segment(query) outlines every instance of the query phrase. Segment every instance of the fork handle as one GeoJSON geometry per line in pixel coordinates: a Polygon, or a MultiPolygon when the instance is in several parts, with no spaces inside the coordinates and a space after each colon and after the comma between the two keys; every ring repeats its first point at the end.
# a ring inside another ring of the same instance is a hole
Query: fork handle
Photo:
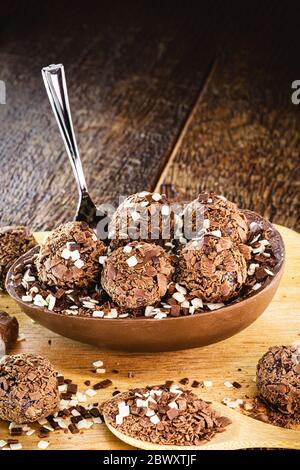
{"type": "Polygon", "coordinates": [[[67,89],[64,67],[62,64],[53,64],[46,67],[42,68],[42,76],[49,100],[59,128],[69,157],[78,187],[79,193],[83,194],[87,193],[87,187],[84,175],[79,153],[75,137],[71,115],[67,89]]]}

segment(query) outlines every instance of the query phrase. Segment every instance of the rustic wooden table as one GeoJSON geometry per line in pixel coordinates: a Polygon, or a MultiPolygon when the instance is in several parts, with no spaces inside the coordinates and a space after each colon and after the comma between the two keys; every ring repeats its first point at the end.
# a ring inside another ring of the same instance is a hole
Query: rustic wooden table
{"type": "Polygon", "coordinates": [[[157,186],[157,181],[175,184],[183,196],[193,197],[203,188],[213,189],[230,197],[245,207],[253,209],[290,228],[300,230],[299,177],[299,111],[291,102],[291,82],[299,77],[295,51],[297,42],[294,36],[296,15],[288,15],[288,9],[266,0],[256,12],[244,5],[239,12],[218,0],[212,5],[196,9],[193,2],[176,2],[110,1],[86,2],[85,9],[65,1],[40,2],[31,0],[22,6],[13,0],[0,11],[1,37],[0,41],[1,79],[6,81],[7,105],[0,105],[0,185],[1,189],[0,224],[25,222],[37,230],[47,230],[73,216],[76,205],[76,188],[66,154],[44,90],[40,73],[41,67],[54,62],[63,62],[66,69],[75,128],[91,192],[98,203],[116,201],[118,196],[157,186]]]}
{"type": "MultiPolygon", "coordinates": [[[[47,230],[72,217],[76,206],[76,188],[68,161],[44,91],[40,74],[41,67],[54,62],[63,62],[66,69],[75,128],[91,193],[98,203],[116,201],[118,196],[140,190],[159,188],[163,182],[175,186],[182,196],[192,198],[204,187],[227,195],[244,207],[256,210],[276,222],[296,230],[300,230],[299,177],[299,111],[291,102],[291,82],[297,78],[293,50],[296,46],[292,24],[285,36],[278,25],[287,23],[287,11],[279,9],[270,22],[273,2],[265,1],[257,16],[246,8],[238,19],[219,1],[201,13],[178,2],[123,2],[103,1],[91,6],[87,0],[85,9],[65,1],[41,2],[30,0],[22,7],[14,0],[0,11],[1,28],[0,51],[1,68],[0,79],[6,81],[7,105],[0,105],[0,189],[0,224],[25,223],[37,230],[47,230]]],[[[0,308],[17,314],[27,339],[18,345],[16,351],[35,352],[45,355],[68,377],[83,385],[84,380],[91,379],[91,362],[102,359],[110,376],[113,368],[121,371],[111,378],[118,389],[188,376],[192,379],[212,379],[216,385],[210,390],[203,390],[203,396],[219,399],[229,392],[223,386],[224,380],[237,380],[243,384],[243,391],[230,391],[232,395],[256,393],[252,380],[257,359],[270,344],[291,342],[299,338],[299,235],[282,228],[288,247],[288,269],[274,301],[265,314],[252,326],[240,334],[218,345],[196,350],[152,355],[122,354],[101,351],[60,337],[29,321],[4,294],[0,298],[0,308]]],[[[85,432],[84,437],[59,434],[51,438],[51,448],[125,448],[103,427],[85,432]]],[[[25,441],[24,448],[35,448],[38,439],[35,435],[25,441]]],[[[111,396],[111,388],[98,393],[98,400],[111,396]]],[[[6,425],[1,424],[0,439],[7,437],[6,425]]]]}

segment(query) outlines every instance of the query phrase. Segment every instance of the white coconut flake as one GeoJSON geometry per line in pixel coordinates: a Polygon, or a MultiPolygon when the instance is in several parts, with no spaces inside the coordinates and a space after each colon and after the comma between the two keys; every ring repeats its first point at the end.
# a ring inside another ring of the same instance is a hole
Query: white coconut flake
{"type": "Polygon", "coordinates": [[[188,294],[187,293],[187,292],[186,288],[177,283],[176,285],[175,283],[175,287],[177,291],[184,295],[188,294]]]}
{"type": "Polygon", "coordinates": [[[103,361],[99,360],[96,361],[91,364],[96,368],[102,367],[103,365],[103,361]]]}
{"type": "Polygon", "coordinates": [[[22,301],[27,302],[32,302],[33,299],[31,295],[25,295],[21,297],[22,301]]]}
{"type": "Polygon", "coordinates": [[[178,406],[176,402],[174,401],[173,401],[169,403],[168,406],[170,408],[178,409],[178,406]]]}
{"type": "Polygon", "coordinates": [[[225,304],[223,303],[208,303],[206,304],[205,304],[211,311],[219,309],[225,306],[225,304]]]}
{"type": "Polygon", "coordinates": [[[103,317],[109,319],[113,319],[118,318],[118,313],[117,309],[112,309],[103,317]]]}
{"type": "Polygon", "coordinates": [[[53,311],[54,308],[56,303],[56,298],[51,294],[49,294],[46,299],[46,300],[48,304],[48,310],[53,311]]]}
{"type": "Polygon", "coordinates": [[[71,256],[71,251],[67,248],[63,249],[63,250],[61,254],[61,257],[66,260],[68,260],[71,256]]]}
{"type": "Polygon", "coordinates": [[[155,314],[155,312],[152,312],[155,310],[153,306],[147,306],[145,309],[145,310],[144,314],[146,318],[147,317],[151,316],[155,314]]]}
{"type": "Polygon", "coordinates": [[[123,423],[123,417],[119,415],[116,415],[115,417],[115,421],[117,425],[122,425],[123,423]]]}
{"type": "Polygon", "coordinates": [[[159,417],[155,414],[154,416],[150,417],[150,420],[152,424],[157,425],[160,421],[159,417]]]}
{"type": "Polygon", "coordinates": [[[106,373],[106,369],[102,368],[97,368],[96,371],[97,374],[105,374],[106,373]]]}
{"type": "Polygon", "coordinates": [[[209,230],[210,224],[210,220],[208,219],[204,219],[203,222],[203,228],[207,230],[208,228],[209,230]]]}
{"type": "Polygon", "coordinates": [[[250,263],[248,270],[248,274],[249,276],[253,276],[255,274],[255,270],[259,267],[259,264],[257,263],[250,263]]]}
{"type": "Polygon", "coordinates": [[[154,317],[154,319],[158,319],[159,320],[167,317],[167,314],[164,312],[158,312],[154,317]]]}
{"type": "Polygon", "coordinates": [[[252,290],[256,291],[257,290],[261,288],[262,284],[260,283],[256,283],[252,288],[252,290]]]}
{"type": "Polygon", "coordinates": [[[213,382],[209,380],[204,380],[203,382],[203,386],[206,388],[211,388],[213,386],[213,382]]]}
{"type": "Polygon", "coordinates": [[[0,440],[0,448],[2,448],[7,445],[7,441],[3,440],[0,440]]]}
{"type": "Polygon", "coordinates": [[[191,300],[191,304],[196,308],[203,308],[203,303],[202,299],[198,298],[195,298],[191,300]]]}
{"type": "Polygon", "coordinates": [[[71,256],[70,256],[73,262],[74,262],[80,259],[80,254],[78,250],[75,250],[70,252],[71,254],[71,256]]]}
{"type": "Polygon", "coordinates": [[[172,296],[178,303],[181,303],[185,301],[186,300],[184,295],[183,294],[179,292],[175,292],[172,296]]]}
{"type": "Polygon", "coordinates": [[[96,311],[95,310],[92,314],[93,317],[96,318],[100,318],[104,317],[104,311],[100,310],[96,311]]]}
{"type": "Polygon", "coordinates": [[[233,388],[233,384],[231,382],[227,381],[225,381],[224,384],[225,387],[228,388],[233,388]]]}
{"type": "Polygon", "coordinates": [[[34,431],[36,430],[32,428],[26,432],[26,435],[29,436],[33,435],[36,431],[34,431]]]}
{"type": "Polygon", "coordinates": [[[152,199],[157,202],[158,201],[160,201],[162,197],[161,194],[157,193],[153,193],[152,195],[152,199]]]}
{"type": "Polygon", "coordinates": [[[255,222],[251,222],[249,225],[250,230],[253,232],[255,232],[257,230],[258,226],[259,225],[255,222]]]}
{"type": "Polygon", "coordinates": [[[22,448],[22,444],[20,443],[14,443],[10,444],[10,449],[13,450],[21,450],[22,448]]]}
{"type": "Polygon", "coordinates": [[[151,409],[147,409],[146,414],[147,417],[151,417],[155,415],[155,411],[151,409]]]}
{"type": "Polygon", "coordinates": [[[97,393],[95,390],[91,389],[87,389],[85,392],[85,394],[91,397],[95,396],[97,393]]]}
{"type": "Polygon", "coordinates": [[[161,211],[162,215],[167,216],[170,214],[170,207],[167,205],[163,205],[161,209],[161,211]]]}
{"type": "Polygon", "coordinates": [[[132,252],[130,251],[132,251],[133,247],[129,245],[126,245],[125,247],[124,245],[123,252],[128,254],[132,252]]]}
{"type": "Polygon", "coordinates": [[[274,276],[274,273],[270,270],[266,268],[264,268],[265,271],[268,275],[273,276],[274,276]]]}
{"type": "Polygon", "coordinates": [[[190,304],[189,301],[185,300],[185,301],[181,303],[181,307],[184,308],[190,308],[190,304]]]}
{"type": "Polygon", "coordinates": [[[137,265],[138,263],[138,261],[136,257],[134,256],[132,256],[126,260],[127,263],[129,267],[133,267],[137,265]]]}
{"type": "Polygon", "coordinates": [[[139,212],[138,212],[134,210],[135,211],[130,212],[132,213],[130,214],[133,220],[134,221],[138,221],[140,218],[141,217],[139,212]]]}
{"type": "Polygon", "coordinates": [[[99,262],[102,266],[103,265],[106,263],[107,257],[108,256],[99,256],[99,262]]]}
{"type": "Polygon", "coordinates": [[[221,238],[222,236],[222,234],[220,230],[213,230],[215,231],[211,231],[210,234],[211,235],[215,236],[216,237],[221,238]]]}
{"type": "Polygon", "coordinates": [[[75,261],[74,266],[79,269],[81,269],[85,264],[83,260],[79,259],[75,261]]]}

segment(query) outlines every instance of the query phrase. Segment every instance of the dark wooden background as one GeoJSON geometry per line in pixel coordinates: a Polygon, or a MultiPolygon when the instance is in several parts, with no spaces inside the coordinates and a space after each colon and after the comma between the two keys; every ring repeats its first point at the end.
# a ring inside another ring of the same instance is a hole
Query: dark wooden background
{"type": "Polygon", "coordinates": [[[76,188],[67,157],[43,87],[40,68],[54,62],[63,62],[66,69],[75,129],[90,190],[97,203],[117,200],[118,195],[156,187],[162,183],[174,184],[182,196],[192,198],[203,188],[213,189],[230,197],[241,205],[258,211],[278,223],[300,230],[300,207],[299,108],[291,103],[291,81],[300,79],[298,41],[300,13],[291,2],[240,2],[239,8],[230,2],[172,1],[85,1],[80,3],[62,0],[17,2],[13,0],[0,6],[0,79],[5,80],[7,89],[7,105],[0,105],[0,224],[25,223],[37,230],[49,229],[73,216],[76,204],[76,188]]]}

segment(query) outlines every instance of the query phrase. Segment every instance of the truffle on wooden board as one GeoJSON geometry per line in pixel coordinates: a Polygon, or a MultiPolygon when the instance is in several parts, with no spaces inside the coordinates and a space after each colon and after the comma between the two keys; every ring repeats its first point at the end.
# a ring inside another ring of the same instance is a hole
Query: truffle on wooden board
{"type": "Polygon", "coordinates": [[[270,348],[262,357],[259,361],[257,367],[256,382],[258,390],[262,398],[282,412],[289,414],[300,414],[300,346],[275,346],[270,348]]]}
{"type": "Polygon", "coordinates": [[[15,317],[11,317],[7,312],[0,311],[0,356],[6,353],[7,349],[13,346],[17,340],[19,332],[19,325],[17,320],[15,317]]]}
{"type": "Polygon", "coordinates": [[[33,422],[48,416],[56,410],[59,399],[59,395],[57,381],[57,375],[51,363],[46,359],[40,356],[33,354],[17,354],[19,355],[4,356],[0,362],[0,418],[4,420],[11,421],[19,424],[33,422]]]}

